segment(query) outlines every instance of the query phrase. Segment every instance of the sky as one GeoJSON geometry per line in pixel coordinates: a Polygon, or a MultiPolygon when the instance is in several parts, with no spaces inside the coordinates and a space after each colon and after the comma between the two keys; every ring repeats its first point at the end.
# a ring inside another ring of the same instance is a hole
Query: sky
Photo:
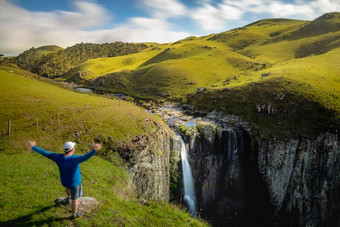
{"type": "Polygon", "coordinates": [[[128,42],[155,42],[162,43],[173,42],[191,36],[199,36],[222,32],[254,22],[258,20],[269,18],[284,18],[306,20],[313,20],[325,13],[340,11],[340,0],[196,0],[68,0],[0,0],[0,54],[7,56],[14,56],[32,47],[39,47],[45,45],[56,45],[65,48],[81,42],[102,43],[119,41],[128,42]]]}

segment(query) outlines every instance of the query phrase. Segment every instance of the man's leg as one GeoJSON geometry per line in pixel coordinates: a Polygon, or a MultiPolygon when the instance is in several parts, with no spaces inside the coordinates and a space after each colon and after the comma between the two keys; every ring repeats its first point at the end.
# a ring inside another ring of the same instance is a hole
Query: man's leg
{"type": "Polygon", "coordinates": [[[71,207],[72,209],[72,214],[76,214],[78,210],[78,199],[74,200],[72,199],[71,207]]]}
{"type": "Polygon", "coordinates": [[[70,199],[71,195],[70,190],[71,189],[65,188],[65,193],[66,191],[67,197],[63,200],[62,204],[66,205],[70,204],[70,199]]]}
{"type": "Polygon", "coordinates": [[[83,195],[82,188],[82,184],[79,184],[77,187],[73,188],[70,189],[71,195],[71,202],[72,214],[71,219],[82,216],[84,214],[78,213],[78,198],[82,196],[83,195]]]}

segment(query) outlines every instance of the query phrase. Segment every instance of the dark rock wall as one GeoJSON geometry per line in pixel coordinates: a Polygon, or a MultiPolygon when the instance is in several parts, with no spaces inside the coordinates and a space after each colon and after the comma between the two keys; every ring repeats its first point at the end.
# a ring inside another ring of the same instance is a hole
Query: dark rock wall
{"type": "Polygon", "coordinates": [[[186,137],[187,147],[189,150],[189,158],[195,182],[199,215],[215,225],[222,225],[226,224],[239,226],[245,219],[246,208],[245,179],[245,169],[243,159],[245,152],[243,137],[243,132],[238,128],[230,126],[216,124],[208,122],[199,122],[199,126],[197,132],[191,135],[186,137]]]}
{"type": "Polygon", "coordinates": [[[269,139],[250,134],[244,129],[221,123],[203,122],[198,123],[197,130],[185,136],[186,145],[189,150],[189,158],[195,182],[199,215],[216,226],[228,225],[233,226],[248,226],[256,223],[262,226],[339,226],[339,184],[340,160],[339,135],[327,133],[321,134],[315,139],[302,138],[286,140],[273,138],[269,139]]]}
{"type": "Polygon", "coordinates": [[[276,207],[275,218],[279,224],[289,226],[339,226],[339,194],[340,184],[339,180],[340,166],[340,160],[339,136],[335,134],[325,133],[314,139],[302,138],[284,141],[275,139],[257,139],[258,147],[258,166],[260,171],[263,176],[270,193],[272,204],[276,207]]]}

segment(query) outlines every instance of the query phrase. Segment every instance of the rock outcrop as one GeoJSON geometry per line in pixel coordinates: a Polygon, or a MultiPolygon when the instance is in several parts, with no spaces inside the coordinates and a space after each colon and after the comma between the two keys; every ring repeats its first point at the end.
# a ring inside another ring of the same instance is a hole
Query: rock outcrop
{"type": "MultiPolygon", "coordinates": [[[[95,198],[91,197],[80,197],[78,200],[78,205],[80,210],[86,211],[89,212],[93,210],[98,204],[98,202],[95,198]]],[[[67,201],[67,197],[60,197],[53,201],[57,204],[67,205],[70,204],[70,201],[67,201]]]]}
{"type": "Polygon", "coordinates": [[[131,172],[133,176],[133,180],[136,191],[140,199],[145,200],[159,200],[168,201],[170,194],[169,190],[170,186],[170,140],[172,133],[170,129],[163,125],[153,122],[157,124],[158,130],[150,134],[137,137],[128,144],[121,144],[116,149],[119,153],[121,157],[129,162],[131,172]]]}
{"type": "Polygon", "coordinates": [[[258,147],[258,167],[263,176],[270,193],[272,203],[276,208],[275,212],[278,222],[285,225],[314,226],[337,226],[339,223],[338,217],[339,213],[339,187],[340,157],[339,136],[335,134],[325,133],[314,139],[301,138],[284,141],[276,139],[257,139],[258,147]]]}

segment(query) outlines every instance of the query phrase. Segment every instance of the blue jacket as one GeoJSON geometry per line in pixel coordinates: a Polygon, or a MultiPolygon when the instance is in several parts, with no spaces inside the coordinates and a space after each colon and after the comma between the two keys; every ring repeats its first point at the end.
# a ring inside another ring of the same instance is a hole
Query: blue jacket
{"type": "Polygon", "coordinates": [[[59,169],[61,182],[64,187],[69,188],[73,188],[77,186],[81,183],[81,176],[79,164],[87,160],[97,153],[95,152],[97,151],[93,150],[85,155],[80,156],[76,155],[72,155],[64,158],[64,154],[59,154],[50,152],[38,147],[39,146],[34,146],[32,149],[36,152],[50,159],[55,162],[58,165],[59,169]]]}

